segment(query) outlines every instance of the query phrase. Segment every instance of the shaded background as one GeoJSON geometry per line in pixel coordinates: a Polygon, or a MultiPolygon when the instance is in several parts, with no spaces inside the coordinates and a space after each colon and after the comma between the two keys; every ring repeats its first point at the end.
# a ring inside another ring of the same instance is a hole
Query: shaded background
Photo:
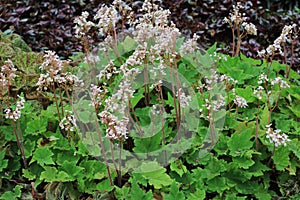
{"type": "MultiPolygon", "coordinates": [[[[26,0],[22,1],[6,0],[0,0],[0,30],[19,34],[32,49],[34,51],[54,50],[63,58],[67,58],[75,52],[82,51],[82,47],[80,43],[74,36],[74,25],[73,21],[75,17],[81,15],[81,11],[88,11],[92,17],[102,3],[110,3],[113,1],[94,0],[90,1],[80,0],[63,0],[57,1],[53,0],[43,1],[26,0]]],[[[191,36],[196,32],[200,37],[200,44],[203,48],[207,48],[216,42],[218,43],[218,51],[225,53],[230,53],[231,35],[231,31],[228,25],[223,22],[224,17],[228,15],[236,1],[226,0],[217,1],[215,0],[205,0],[201,1],[191,0],[167,0],[160,3],[161,7],[170,9],[171,13],[171,18],[182,32],[187,36],[191,36]]],[[[300,10],[298,1],[283,1],[275,0],[261,1],[254,0],[250,1],[241,1],[245,7],[245,12],[251,22],[257,26],[258,32],[258,36],[247,36],[242,44],[241,51],[247,56],[256,58],[258,50],[264,49],[270,44],[279,36],[284,25],[289,25],[293,23],[300,25],[300,10]]],[[[299,41],[297,41],[293,68],[300,72],[299,53],[300,49],[299,45],[299,41]]],[[[91,35],[90,42],[97,44],[101,40],[95,31],[91,31],[91,35]]],[[[141,7],[143,1],[126,1],[136,10],[141,7]]],[[[280,57],[276,58],[280,60],[284,60],[280,57]]]]}

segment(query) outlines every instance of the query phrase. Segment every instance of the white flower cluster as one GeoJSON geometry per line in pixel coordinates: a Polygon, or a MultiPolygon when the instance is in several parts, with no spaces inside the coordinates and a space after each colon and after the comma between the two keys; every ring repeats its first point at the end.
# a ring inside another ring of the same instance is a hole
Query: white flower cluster
{"type": "Polygon", "coordinates": [[[234,102],[238,107],[242,108],[246,108],[248,106],[247,102],[243,97],[237,96],[236,97],[234,100],[234,102]]]}
{"type": "Polygon", "coordinates": [[[241,13],[240,10],[241,9],[243,9],[243,7],[239,1],[236,6],[234,4],[233,7],[233,12],[229,14],[229,18],[225,17],[224,20],[224,22],[230,24],[230,26],[235,28],[239,28],[240,26],[245,29],[247,33],[245,34],[256,35],[257,35],[257,29],[255,25],[251,23],[245,22],[247,19],[247,17],[245,17],[245,13],[241,13]]]}
{"type": "Polygon", "coordinates": [[[17,70],[14,65],[10,59],[8,59],[2,67],[1,70],[1,77],[5,77],[6,80],[11,80],[15,78],[16,77],[18,76],[15,73],[17,70]]]}
{"type": "Polygon", "coordinates": [[[132,23],[131,19],[132,21],[133,15],[132,8],[125,3],[124,1],[120,0],[114,0],[113,3],[113,4],[115,7],[119,12],[122,17],[123,21],[124,19],[128,20],[129,25],[130,24],[132,23]]]}
{"type": "Polygon", "coordinates": [[[176,96],[179,98],[180,102],[180,106],[183,108],[187,107],[187,105],[188,107],[191,101],[191,96],[185,94],[185,93],[182,88],[179,88],[178,93],[177,91],[176,96]]]}
{"type": "Polygon", "coordinates": [[[225,83],[226,84],[236,84],[238,81],[227,75],[223,74],[224,75],[221,75],[219,79],[220,79],[220,81],[225,83]]]}
{"type": "Polygon", "coordinates": [[[146,57],[146,55],[150,52],[147,49],[147,43],[143,43],[145,44],[138,45],[138,46],[133,53],[126,61],[126,63],[122,66],[126,67],[131,66],[131,67],[135,66],[139,66],[143,64],[144,60],[146,57]]]}
{"type": "MultiPolygon", "coordinates": [[[[127,60],[124,64],[120,66],[120,74],[122,71],[123,77],[122,81],[119,84],[118,90],[105,100],[105,106],[103,111],[98,114],[102,123],[106,124],[107,127],[106,132],[106,137],[119,140],[127,139],[128,129],[127,131],[127,126],[130,118],[126,117],[127,113],[128,103],[131,97],[133,97],[134,91],[132,88],[132,83],[135,79],[139,72],[139,68],[132,68],[133,65],[141,64],[144,56],[142,52],[137,49],[131,57],[131,61],[127,60]],[[116,115],[113,113],[119,113],[116,115]]],[[[91,87],[93,98],[92,104],[97,105],[101,105],[101,101],[103,92],[100,88],[93,86],[91,87]]],[[[101,77],[103,77],[103,71],[101,77]]]]}
{"type": "Polygon", "coordinates": [[[97,108],[102,105],[102,103],[104,96],[106,92],[107,91],[102,89],[98,86],[93,84],[91,84],[90,89],[92,97],[92,98],[91,102],[92,100],[91,106],[95,106],[93,107],[97,108]]]}
{"type": "Polygon", "coordinates": [[[256,97],[257,96],[258,99],[261,100],[264,93],[264,88],[261,86],[257,86],[259,87],[255,89],[253,93],[256,97]]]}
{"type": "Polygon", "coordinates": [[[1,72],[0,75],[0,84],[2,87],[6,87],[8,83],[8,82],[5,75],[1,72]]]}
{"type": "Polygon", "coordinates": [[[110,34],[108,33],[116,28],[116,24],[121,18],[114,6],[112,6],[102,5],[100,9],[98,10],[96,15],[94,17],[95,20],[99,20],[96,26],[98,27],[99,31],[99,33],[103,35],[108,34],[110,34]]]}
{"type": "Polygon", "coordinates": [[[113,37],[111,35],[107,35],[103,42],[102,41],[99,45],[99,50],[104,52],[108,53],[109,51],[112,47],[115,42],[113,37]]]}
{"type": "Polygon", "coordinates": [[[124,23],[125,21],[131,23],[131,18],[132,20],[133,16],[132,8],[127,5],[126,4],[126,3],[121,0],[114,0],[111,6],[108,6],[103,4],[97,12],[94,17],[94,20],[98,20],[98,22],[96,23],[87,20],[89,13],[85,11],[84,12],[83,11],[81,16],[75,18],[74,23],[76,24],[74,28],[75,28],[75,33],[77,38],[80,38],[86,35],[87,32],[93,27],[99,28],[98,29],[100,34],[104,35],[108,34],[108,35],[116,28],[116,24],[122,19],[124,23]]]}
{"type": "Polygon", "coordinates": [[[284,55],[284,53],[282,50],[282,46],[280,46],[290,40],[289,39],[290,34],[294,33],[296,35],[293,37],[297,37],[296,33],[294,31],[297,25],[295,24],[291,25],[285,25],[280,36],[275,40],[273,44],[269,45],[266,50],[264,50],[258,51],[258,56],[261,57],[268,57],[273,56],[277,53],[281,54],[279,55],[284,55]]]}
{"type": "Polygon", "coordinates": [[[215,63],[219,62],[220,60],[227,61],[227,59],[226,55],[220,54],[219,54],[216,52],[212,53],[214,54],[210,54],[210,56],[213,60],[215,63]]]}
{"type": "Polygon", "coordinates": [[[286,143],[290,141],[291,140],[287,138],[289,137],[284,133],[283,132],[282,134],[280,129],[273,130],[271,127],[272,124],[270,124],[265,127],[267,127],[266,134],[267,134],[266,138],[268,138],[270,142],[270,143],[274,143],[274,144],[276,147],[281,145],[285,146],[288,144],[286,143]]]}
{"type": "Polygon", "coordinates": [[[56,83],[60,87],[71,90],[73,86],[77,86],[79,87],[83,86],[83,82],[82,81],[78,79],[78,77],[69,73],[63,73],[62,70],[64,68],[63,63],[53,51],[46,51],[46,53],[44,56],[45,61],[44,61],[40,67],[40,69],[44,70],[47,74],[40,74],[40,76],[37,85],[38,86],[37,90],[39,91],[46,90],[51,86],[52,86],[56,83]]]}
{"type": "Polygon", "coordinates": [[[18,76],[14,73],[18,70],[16,69],[11,60],[8,59],[8,60],[4,62],[6,63],[1,67],[0,78],[0,85],[4,88],[8,88],[8,83],[16,77],[18,76]]]}
{"type": "Polygon", "coordinates": [[[280,88],[289,88],[290,87],[289,84],[280,77],[276,77],[275,79],[271,81],[271,85],[273,85],[278,84],[280,88]]]}
{"type": "Polygon", "coordinates": [[[61,128],[62,129],[68,131],[75,131],[76,126],[77,128],[76,121],[76,120],[71,111],[66,110],[66,112],[65,110],[66,116],[60,121],[59,125],[61,128]]]}
{"type": "Polygon", "coordinates": [[[84,62],[94,66],[100,61],[100,59],[98,55],[95,55],[91,53],[90,53],[86,55],[84,62]]]}
{"type": "MultiPolygon", "coordinates": [[[[114,61],[109,61],[109,63],[104,67],[105,68],[101,70],[97,76],[97,77],[99,80],[104,79],[108,80],[115,74],[117,74],[121,72],[118,70],[117,69],[113,62],[114,61]]],[[[107,85],[106,84],[105,81],[103,84],[107,85]]]]}
{"type": "Polygon", "coordinates": [[[197,41],[200,37],[194,33],[193,38],[189,39],[188,40],[184,42],[180,48],[180,54],[182,55],[186,54],[190,54],[194,52],[199,49],[197,41]]]}
{"type": "Polygon", "coordinates": [[[99,115],[101,122],[102,123],[107,125],[106,133],[106,137],[112,140],[121,140],[119,141],[125,140],[129,137],[127,137],[128,131],[127,126],[129,122],[129,119],[126,117],[124,117],[120,120],[114,115],[106,111],[104,111],[99,114],[99,115]]]}
{"type": "Polygon", "coordinates": [[[105,100],[106,106],[106,108],[104,108],[112,113],[117,112],[123,115],[125,115],[127,106],[126,106],[130,98],[133,97],[134,90],[132,90],[131,83],[128,81],[122,81],[119,86],[119,90],[110,97],[109,98],[105,100]]]}
{"type": "Polygon", "coordinates": [[[205,85],[204,87],[209,91],[211,91],[213,88],[214,84],[219,83],[217,82],[221,79],[220,78],[219,74],[215,71],[209,76],[211,77],[206,76],[204,77],[205,81],[205,85]]]}
{"type": "Polygon", "coordinates": [[[174,56],[175,49],[176,47],[176,42],[177,38],[180,34],[179,29],[178,30],[172,22],[171,21],[171,25],[166,27],[156,27],[154,30],[156,29],[157,31],[154,36],[155,36],[156,40],[156,44],[151,47],[152,50],[150,51],[154,52],[160,57],[159,55],[166,53],[169,54],[173,54],[172,56],[174,56]]]}
{"type": "MultiPolygon", "coordinates": [[[[221,109],[226,106],[225,97],[223,95],[219,94],[217,97],[217,100],[213,100],[205,99],[205,104],[203,105],[202,106],[206,108],[206,109],[210,111],[211,110],[216,112],[217,111],[221,109]]],[[[201,112],[204,110],[200,109],[200,113],[201,112]]]]}
{"type": "Polygon", "coordinates": [[[233,5],[233,12],[229,14],[229,20],[226,16],[224,19],[225,22],[230,24],[231,25],[233,23],[237,25],[242,24],[242,22],[244,22],[247,18],[246,16],[245,18],[245,13],[241,13],[240,10],[241,9],[243,8],[242,4],[239,2],[238,1],[237,5],[233,5]]]}
{"type": "Polygon", "coordinates": [[[215,112],[225,107],[226,106],[225,97],[222,95],[220,94],[216,97],[218,97],[217,100],[213,100],[212,103],[213,112],[214,110],[215,112]]]}
{"type": "MultiPolygon", "coordinates": [[[[150,71],[149,69],[150,73],[150,74],[153,79],[153,80],[157,80],[158,83],[162,83],[163,81],[163,76],[167,75],[166,74],[165,69],[167,68],[163,61],[162,61],[156,66],[151,66],[150,71]]],[[[150,87],[154,88],[156,84],[154,84],[150,87]]]]}
{"type": "MultiPolygon", "coordinates": [[[[152,46],[150,51],[152,55],[160,56],[161,54],[168,53],[172,54],[175,50],[176,40],[180,34],[179,29],[178,30],[172,21],[169,25],[168,19],[170,14],[170,10],[164,10],[151,2],[150,0],[146,0],[143,5],[141,11],[146,12],[134,22],[134,29],[133,33],[136,41],[142,44],[152,39],[156,43],[152,46]]],[[[158,59],[159,61],[159,56],[158,59]]]]}
{"type": "Polygon", "coordinates": [[[89,13],[85,11],[81,13],[83,14],[82,15],[74,19],[74,23],[76,24],[74,28],[75,30],[75,37],[80,38],[86,35],[86,34],[90,29],[91,28],[96,25],[92,22],[87,20],[89,13]]]}
{"type": "MultiPolygon", "coordinates": [[[[275,79],[269,79],[267,75],[263,73],[261,73],[258,79],[258,81],[257,83],[261,86],[258,86],[254,91],[253,93],[260,101],[265,93],[265,88],[262,86],[260,85],[262,84],[266,85],[270,81],[272,86],[277,85],[282,89],[284,88],[288,88],[290,87],[289,84],[280,77],[276,77],[275,79]]],[[[267,95],[271,95],[272,94],[272,90],[269,90],[267,93],[267,95]]]]}
{"type": "Polygon", "coordinates": [[[255,25],[251,23],[243,22],[242,24],[242,28],[243,26],[244,28],[247,32],[248,34],[253,35],[257,35],[257,30],[255,25]]]}
{"type": "Polygon", "coordinates": [[[21,111],[24,107],[25,100],[24,99],[24,98],[18,95],[18,99],[19,98],[21,99],[17,102],[16,109],[14,110],[10,108],[8,108],[4,110],[5,114],[5,118],[14,120],[14,121],[18,120],[21,116],[21,111]]]}
{"type": "Polygon", "coordinates": [[[259,79],[257,83],[260,84],[268,82],[269,80],[267,75],[263,73],[261,73],[259,77],[259,79]]]}

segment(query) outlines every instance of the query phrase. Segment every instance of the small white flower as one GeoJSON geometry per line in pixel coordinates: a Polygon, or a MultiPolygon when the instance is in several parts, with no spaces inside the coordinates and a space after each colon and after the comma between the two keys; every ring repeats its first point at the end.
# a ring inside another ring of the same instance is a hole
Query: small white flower
{"type": "Polygon", "coordinates": [[[257,35],[257,30],[254,24],[245,22],[243,22],[242,25],[244,27],[248,34],[253,35],[257,35]]]}
{"type": "Polygon", "coordinates": [[[18,76],[15,73],[17,70],[14,65],[10,59],[9,58],[6,62],[5,60],[5,64],[1,67],[1,71],[2,75],[7,79],[5,80],[12,80],[16,77],[18,76]]]}
{"type": "Polygon", "coordinates": [[[16,109],[14,110],[10,108],[8,108],[4,110],[5,114],[5,118],[7,119],[11,119],[15,121],[19,119],[21,116],[21,111],[24,107],[25,100],[24,99],[24,98],[18,95],[19,100],[20,99],[16,104],[16,109]]]}
{"type": "Polygon", "coordinates": [[[258,51],[258,57],[264,57],[266,53],[266,51],[264,50],[260,50],[262,51],[258,51]]]}
{"type": "Polygon", "coordinates": [[[198,45],[197,41],[200,37],[198,35],[194,34],[192,39],[190,39],[184,42],[180,48],[180,53],[181,55],[186,54],[190,54],[194,52],[198,49],[198,45]]]}
{"type": "Polygon", "coordinates": [[[276,77],[275,79],[271,81],[271,85],[273,85],[278,84],[280,88],[289,88],[290,87],[289,84],[280,77],[276,77]]]}
{"type": "Polygon", "coordinates": [[[188,107],[191,101],[191,96],[185,94],[185,92],[181,89],[183,88],[179,88],[179,89],[176,95],[180,100],[180,106],[183,108],[187,107],[187,105],[188,107]]]}
{"type": "Polygon", "coordinates": [[[76,121],[76,120],[71,111],[66,110],[66,112],[65,110],[66,116],[60,121],[59,126],[60,126],[62,130],[63,129],[67,131],[75,131],[76,126],[77,128],[76,121]]]}
{"type": "Polygon", "coordinates": [[[265,82],[268,82],[269,80],[266,74],[262,73],[263,74],[260,74],[258,82],[258,84],[261,84],[265,82]]]}
{"type": "Polygon", "coordinates": [[[121,18],[114,6],[107,7],[109,6],[105,5],[102,5],[102,7],[98,10],[96,15],[94,17],[95,20],[99,20],[96,26],[100,29],[99,30],[100,34],[104,35],[109,33],[110,31],[115,29],[116,25],[116,24],[121,18]]]}
{"type": "Polygon", "coordinates": [[[96,25],[92,22],[87,20],[89,13],[85,11],[81,13],[83,14],[82,15],[74,19],[74,23],[76,24],[74,28],[75,30],[75,37],[80,38],[86,35],[86,34],[90,29],[92,27],[96,25]]]}
{"type": "Polygon", "coordinates": [[[281,145],[285,146],[288,144],[286,143],[290,141],[291,140],[287,138],[289,137],[284,133],[281,134],[281,130],[279,129],[274,130],[271,128],[271,124],[265,126],[267,127],[266,134],[267,134],[266,137],[267,138],[269,139],[270,143],[274,143],[274,144],[276,147],[281,145]]]}
{"type": "Polygon", "coordinates": [[[262,86],[260,86],[254,90],[253,94],[257,96],[257,98],[261,100],[262,98],[263,93],[264,89],[262,86]]]}
{"type": "Polygon", "coordinates": [[[247,102],[243,97],[237,96],[236,97],[234,100],[234,102],[238,107],[245,108],[248,106],[247,102]]]}

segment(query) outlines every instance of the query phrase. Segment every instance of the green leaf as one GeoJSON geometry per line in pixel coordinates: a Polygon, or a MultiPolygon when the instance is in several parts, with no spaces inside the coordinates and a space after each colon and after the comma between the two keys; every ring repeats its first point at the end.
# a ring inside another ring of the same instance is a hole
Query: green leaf
{"type": "Polygon", "coordinates": [[[62,165],[67,161],[71,162],[75,162],[75,163],[81,158],[77,155],[74,155],[74,152],[72,151],[55,151],[57,150],[54,151],[57,157],[55,160],[55,161],[58,165],[62,165]]]}
{"type": "Polygon", "coordinates": [[[147,187],[148,183],[148,180],[143,177],[142,174],[138,173],[133,173],[130,179],[129,178],[129,182],[133,183],[135,181],[145,187],[147,187]]]}
{"type": "Polygon", "coordinates": [[[96,185],[96,189],[99,191],[100,191],[104,192],[102,191],[108,192],[112,191],[114,188],[114,186],[111,186],[110,183],[109,179],[105,179],[105,180],[101,182],[96,185]]]}
{"type": "Polygon", "coordinates": [[[282,132],[289,132],[291,128],[295,127],[293,125],[293,121],[291,120],[275,119],[276,124],[276,128],[282,130],[282,132]]]}
{"type": "Polygon", "coordinates": [[[299,119],[300,115],[300,104],[297,105],[292,107],[291,106],[287,106],[292,112],[292,113],[296,115],[296,117],[298,117],[299,119]]]}
{"type": "Polygon", "coordinates": [[[291,95],[297,99],[298,100],[300,100],[299,87],[300,86],[295,86],[291,85],[289,89],[288,87],[287,90],[290,94],[291,95]]]}
{"type": "Polygon", "coordinates": [[[40,117],[38,117],[33,120],[28,122],[25,131],[28,135],[38,135],[42,133],[45,133],[47,130],[48,121],[47,120],[40,117]]]}
{"type": "Polygon", "coordinates": [[[245,182],[241,182],[235,186],[236,189],[239,193],[244,194],[255,194],[255,192],[260,186],[257,181],[249,181],[245,182]]]}
{"type": "Polygon", "coordinates": [[[14,189],[14,191],[7,191],[3,193],[0,197],[1,200],[18,200],[21,196],[21,192],[22,186],[16,185],[14,189]]]}
{"type": "Polygon", "coordinates": [[[129,195],[130,188],[126,186],[124,186],[121,188],[115,186],[115,193],[116,199],[121,200],[126,200],[131,198],[130,193],[129,195]]]}
{"type": "Polygon", "coordinates": [[[28,180],[32,180],[36,179],[36,175],[32,173],[32,172],[27,169],[22,169],[23,177],[27,178],[28,180]]]}
{"type": "Polygon", "coordinates": [[[297,168],[298,164],[296,160],[290,160],[290,165],[286,168],[289,172],[289,176],[290,175],[296,176],[297,174],[296,175],[297,171],[297,168]]]}
{"type": "Polygon", "coordinates": [[[180,199],[185,199],[184,193],[181,191],[179,191],[178,185],[174,182],[171,184],[170,191],[168,194],[164,194],[163,196],[165,200],[171,200],[178,199],[182,200],[180,199]]]}
{"type": "Polygon", "coordinates": [[[240,168],[235,164],[237,163],[232,162],[226,167],[226,171],[224,173],[223,171],[223,176],[227,178],[227,183],[230,180],[233,185],[234,183],[234,185],[248,181],[252,176],[252,173],[249,172],[240,168]]]}
{"type": "Polygon", "coordinates": [[[130,100],[132,108],[134,108],[138,103],[144,96],[142,93],[140,94],[134,94],[134,95],[130,100]]]}
{"type": "Polygon", "coordinates": [[[216,52],[217,45],[216,41],[210,48],[206,50],[207,55],[208,54],[212,54],[216,52]]]}
{"type": "Polygon", "coordinates": [[[141,199],[141,200],[143,199],[148,200],[152,200],[153,198],[151,190],[146,193],[145,191],[140,188],[136,181],[135,180],[132,184],[132,185],[130,193],[130,199],[132,200],[141,199]]]}
{"type": "Polygon", "coordinates": [[[288,147],[298,158],[300,161],[300,147],[299,149],[300,145],[300,141],[298,139],[294,139],[292,140],[288,143],[288,147]]]}
{"type": "Polygon", "coordinates": [[[189,193],[187,197],[188,200],[204,200],[206,196],[206,192],[202,189],[198,189],[198,187],[194,193],[189,193]]]}
{"type": "Polygon", "coordinates": [[[249,167],[255,164],[255,161],[253,160],[252,159],[253,154],[261,154],[252,150],[247,150],[249,151],[244,151],[240,156],[234,157],[232,158],[234,163],[236,163],[238,167],[240,167],[244,169],[249,169],[249,167]]]}
{"type": "Polygon", "coordinates": [[[46,170],[41,173],[40,180],[43,180],[47,182],[51,182],[55,181],[60,182],[65,182],[74,181],[75,179],[70,176],[70,175],[63,171],[58,171],[55,167],[45,166],[44,169],[46,170]]]}
{"type": "Polygon", "coordinates": [[[66,182],[73,181],[76,179],[70,176],[65,172],[63,171],[59,171],[56,177],[55,181],[60,182],[66,182]]]}
{"type": "Polygon", "coordinates": [[[138,118],[140,122],[141,126],[145,126],[150,124],[151,121],[150,116],[150,107],[146,107],[142,108],[137,108],[135,111],[136,115],[138,118]]]}
{"type": "Polygon", "coordinates": [[[238,88],[236,89],[236,93],[237,95],[242,97],[245,98],[245,99],[248,103],[253,102],[257,99],[253,96],[253,92],[250,86],[245,87],[247,88],[238,88]]]}
{"type": "Polygon", "coordinates": [[[101,162],[97,160],[85,160],[81,162],[79,166],[83,168],[84,168],[84,173],[81,173],[82,176],[92,180],[92,179],[96,179],[100,180],[104,178],[105,177],[107,173],[105,165],[101,162]]]}
{"type": "Polygon", "coordinates": [[[226,196],[225,200],[246,200],[247,198],[247,196],[239,196],[241,195],[237,196],[237,194],[226,194],[226,196]]]}
{"type": "Polygon", "coordinates": [[[91,102],[87,100],[80,100],[74,105],[76,110],[78,114],[79,120],[80,122],[86,124],[86,123],[95,122],[96,120],[95,115],[94,108],[90,106],[90,104],[91,102]]]}
{"type": "Polygon", "coordinates": [[[39,165],[44,166],[46,163],[46,165],[55,164],[52,158],[53,154],[54,155],[52,151],[47,147],[42,147],[37,149],[36,149],[34,153],[31,162],[30,160],[30,164],[36,161],[39,165]]]}
{"type": "Polygon", "coordinates": [[[290,161],[289,154],[290,152],[288,148],[287,147],[279,146],[275,151],[275,153],[273,157],[272,157],[277,170],[284,170],[286,166],[287,167],[290,164],[289,159],[290,161]]]}
{"type": "Polygon", "coordinates": [[[167,94],[168,98],[169,99],[165,100],[164,104],[165,102],[165,104],[170,106],[170,107],[174,108],[174,99],[171,93],[169,91],[167,94]]]}
{"type": "Polygon", "coordinates": [[[45,180],[47,182],[51,182],[55,180],[56,180],[56,176],[58,172],[56,168],[54,167],[46,166],[44,167],[45,171],[42,172],[40,178],[40,180],[45,180]]]}
{"type": "Polygon", "coordinates": [[[75,161],[66,161],[62,164],[61,169],[63,170],[71,177],[75,180],[77,175],[83,171],[85,169],[82,167],[76,166],[77,161],[73,162],[75,161]]]}
{"type": "Polygon", "coordinates": [[[171,170],[176,172],[181,178],[183,174],[187,172],[187,169],[185,165],[184,166],[181,160],[176,160],[175,162],[171,163],[170,168],[171,170]]]}
{"type": "Polygon", "coordinates": [[[220,173],[226,171],[226,164],[227,164],[224,160],[215,158],[216,157],[212,157],[209,161],[207,165],[203,168],[205,169],[199,169],[201,172],[201,178],[206,178],[204,179],[210,180],[220,175],[220,173]]]}
{"type": "Polygon", "coordinates": [[[271,170],[270,169],[270,168],[258,161],[256,161],[248,170],[250,173],[251,171],[251,174],[255,177],[263,176],[265,171],[271,170]]]}
{"type": "Polygon", "coordinates": [[[187,69],[187,68],[186,64],[182,63],[180,63],[178,67],[178,70],[179,74],[183,75],[187,81],[188,80],[191,84],[191,82],[195,82],[197,80],[196,75],[200,73],[199,72],[197,69],[187,69]]]}
{"type": "Polygon", "coordinates": [[[217,143],[214,147],[214,149],[218,155],[227,155],[228,151],[228,146],[227,144],[229,137],[224,135],[225,134],[220,134],[219,137],[219,139],[217,143]]]}
{"type": "Polygon", "coordinates": [[[230,188],[226,183],[226,179],[223,177],[215,177],[214,179],[210,180],[207,182],[208,188],[210,191],[217,192],[220,194],[222,194],[225,190],[230,188]]]}
{"type": "Polygon", "coordinates": [[[259,116],[260,120],[260,125],[263,129],[267,126],[265,125],[268,125],[268,121],[270,113],[267,106],[265,106],[263,112],[262,110],[262,114],[259,116]]]}
{"type": "Polygon", "coordinates": [[[171,184],[172,183],[172,179],[165,173],[166,171],[166,169],[158,165],[158,163],[154,162],[150,161],[152,162],[143,163],[140,168],[136,169],[135,172],[136,173],[141,173],[142,177],[143,177],[147,180],[149,184],[154,186],[154,188],[159,189],[163,187],[163,186],[167,186],[171,184]]]}
{"type": "Polygon", "coordinates": [[[161,149],[161,134],[160,132],[151,137],[141,138],[134,138],[134,143],[135,147],[133,149],[135,153],[144,153],[153,152],[157,150],[161,149]]]}
{"type": "Polygon", "coordinates": [[[240,153],[245,150],[248,150],[253,146],[253,142],[250,140],[253,134],[254,130],[250,130],[254,128],[249,128],[247,129],[246,129],[239,134],[235,133],[232,136],[229,140],[228,142],[228,146],[230,151],[230,155],[234,156],[238,156],[242,154],[240,153]]]}
{"type": "Polygon", "coordinates": [[[79,191],[81,191],[85,193],[92,194],[93,194],[96,189],[96,184],[93,180],[81,179],[76,180],[78,181],[78,187],[79,191]]]}
{"type": "Polygon", "coordinates": [[[34,151],[35,147],[35,141],[28,140],[26,141],[25,141],[24,145],[24,149],[26,157],[26,158],[30,158],[28,157],[32,156],[32,152],[34,151]]]}
{"type": "Polygon", "coordinates": [[[8,165],[8,160],[6,159],[4,159],[6,153],[6,149],[2,149],[0,152],[0,172],[4,171],[2,170],[5,169],[8,165]]]}

